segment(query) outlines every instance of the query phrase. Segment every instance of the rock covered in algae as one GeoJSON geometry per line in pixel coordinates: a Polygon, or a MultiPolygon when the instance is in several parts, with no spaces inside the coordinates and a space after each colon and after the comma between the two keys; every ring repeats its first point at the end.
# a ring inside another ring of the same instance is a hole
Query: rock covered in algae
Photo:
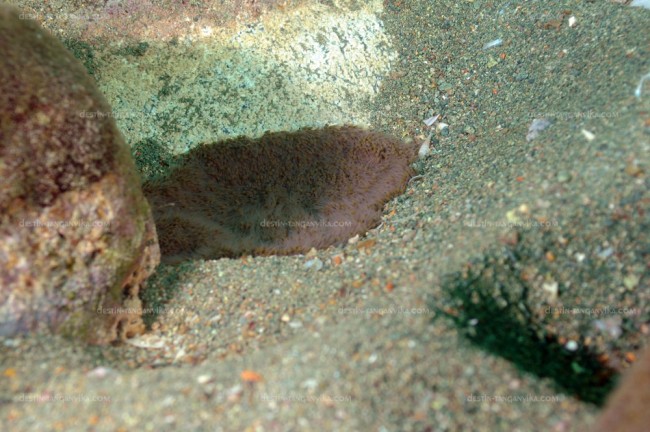
{"type": "Polygon", "coordinates": [[[143,282],[159,261],[158,245],[150,209],[142,193],[138,176],[128,148],[116,126],[109,106],[84,68],[57,40],[32,21],[21,19],[14,9],[0,5],[0,337],[45,328],[95,343],[105,343],[141,332],[143,328],[138,294],[143,282]]]}
{"type": "Polygon", "coordinates": [[[257,139],[242,137],[195,148],[181,157],[168,177],[145,184],[144,191],[153,208],[164,261],[172,263],[191,258],[207,258],[232,257],[244,254],[286,254],[299,253],[340,243],[377,225],[386,201],[403,191],[412,173],[411,165],[417,150],[390,136],[353,126],[330,126],[319,129],[302,129],[298,131],[268,133],[257,139]]]}

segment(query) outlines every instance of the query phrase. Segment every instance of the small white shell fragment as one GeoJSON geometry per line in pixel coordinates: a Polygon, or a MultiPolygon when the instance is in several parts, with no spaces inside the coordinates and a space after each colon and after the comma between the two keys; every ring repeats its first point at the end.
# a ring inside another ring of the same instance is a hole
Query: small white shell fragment
{"type": "Polygon", "coordinates": [[[199,375],[197,378],[197,383],[200,384],[206,384],[211,382],[215,380],[213,378],[211,375],[207,374],[202,374],[204,375],[199,375]]]}
{"type": "Polygon", "coordinates": [[[436,125],[436,130],[439,132],[446,128],[448,128],[449,125],[443,122],[441,122],[436,125]]]}
{"type": "Polygon", "coordinates": [[[557,282],[553,281],[551,282],[547,282],[542,285],[542,289],[547,293],[549,301],[553,302],[557,300],[558,296],[558,291],[559,286],[557,282]]]}
{"type": "Polygon", "coordinates": [[[213,31],[211,27],[209,26],[205,26],[201,28],[201,32],[202,36],[207,37],[211,35],[212,35],[213,31]]]}
{"type": "Polygon", "coordinates": [[[164,347],[165,343],[164,339],[158,336],[150,335],[141,336],[125,340],[125,343],[139,348],[152,349],[160,349],[164,347]]]}
{"type": "Polygon", "coordinates": [[[500,38],[499,38],[485,44],[483,47],[484,50],[490,49],[490,48],[498,46],[502,44],[503,42],[504,41],[500,38]]]}
{"type": "Polygon", "coordinates": [[[422,159],[426,157],[431,151],[430,146],[430,141],[432,137],[433,133],[432,133],[428,135],[428,136],[423,142],[419,149],[418,154],[419,158],[422,159]]]}
{"type": "Polygon", "coordinates": [[[358,233],[357,235],[348,239],[348,244],[354,244],[358,242],[360,237],[358,233]]]}
{"type": "Polygon", "coordinates": [[[87,377],[92,378],[103,379],[110,375],[114,375],[117,372],[113,369],[108,367],[101,366],[89,371],[86,375],[87,377]]]}
{"type": "Polygon", "coordinates": [[[576,341],[570,340],[565,344],[565,348],[569,351],[573,352],[577,350],[578,349],[578,345],[576,341]]]}
{"type": "Polygon", "coordinates": [[[422,144],[418,152],[418,155],[420,159],[424,159],[430,152],[429,142],[425,140],[422,144]]]}
{"type": "Polygon", "coordinates": [[[540,132],[541,132],[547,128],[551,125],[550,121],[544,118],[534,119],[531,123],[528,130],[526,137],[526,141],[529,142],[537,138],[540,132]]]}
{"type": "Polygon", "coordinates": [[[436,121],[439,118],[440,114],[438,114],[434,116],[426,119],[423,122],[429,127],[433,125],[436,121]]]}
{"type": "Polygon", "coordinates": [[[572,28],[576,26],[577,21],[575,17],[576,16],[572,16],[568,18],[568,23],[569,27],[573,27],[572,28]]]}
{"type": "Polygon", "coordinates": [[[312,269],[312,268],[316,271],[322,270],[323,266],[323,262],[318,258],[313,258],[305,263],[304,266],[307,269],[312,269]]]}
{"type": "Polygon", "coordinates": [[[642,87],[644,82],[646,79],[650,79],[650,73],[648,73],[642,77],[636,89],[635,90],[634,94],[639,100],[641,97],[642,87]]]}
{"type": "Polygon", "coordinates": [[[186,352],[184,348],[181,348],[177,353],[174,358],[173,363],[176,363],[184,357],[185,357],[187,353],[186,352]]]}
{"type": "Polygon", "coordinates": [[[318,381],[315,379],[313,377],[302,382],[301,387],[313,390],[314,389],[318,386],[318,381]]]}
{"type": "Polygon", "coordinates": [[[588,141],[592,141],[595,139],[595,135],[591,132],[585,129],[582,129],[581,132],[583,135],[587,140],[588,141]]]}

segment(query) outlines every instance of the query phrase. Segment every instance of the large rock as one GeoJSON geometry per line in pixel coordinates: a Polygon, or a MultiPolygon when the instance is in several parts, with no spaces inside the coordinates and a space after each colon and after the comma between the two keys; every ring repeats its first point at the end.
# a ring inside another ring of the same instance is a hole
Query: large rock
{"type": "Polygon", "coordinates": [[[639,359],[623,377],[619,386],[609,398],[605,408],[595,426],[591,432],[644,432],[650,430],[650,412],[648,408],[650,404],[650,348],[646,348],[641,354],[639,359]]]}
{"type": "Polygon", "coordinates": [[[160,260],[157,239],[149,207],[141,192],[140,181],[129,151],[113,120],[110,108],[83,67],[61,44],[32,21],[21,19],[14,9],[0,5],[0,337],[45,327],[95,343],[104,343],[141,332],[143,328],[138,293],[143,282],[160,260]]]}

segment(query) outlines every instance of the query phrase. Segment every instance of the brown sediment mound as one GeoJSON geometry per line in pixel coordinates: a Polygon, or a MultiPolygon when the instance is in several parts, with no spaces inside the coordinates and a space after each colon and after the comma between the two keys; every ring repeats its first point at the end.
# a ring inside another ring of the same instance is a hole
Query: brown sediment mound
{"type": "Polygon", "coordinates": [[[139,291],[143,282],[159,261],[159,252],[150,209],[141,192],[140,181],[129,151],[112,117],[110,108],[83,66],[54,38],[33,22],[24,19],[12,8],[0,6],[0,336],[7,336],[44,327],[95,343],[104,343],[142,331],[139,291]]]}
{"type": "Polygon", "coordinates": [[[417,150],[390,136],[352,126],[329,126],[321,129],[302,129],[296,132],[268,133],[256,140],[243,137],[195,148],[181,158],[176,168],[167,178],[145,184],[144,191],[153,208],[164,262],[173,262],[193,258],[211,259],[249,254],[287,254],[305,252],[313,247],[320,248],[340,243],[357,234],[361,234],[379,223],[384,203],[401,192],[412,174],[411,164],[417,150]]]}

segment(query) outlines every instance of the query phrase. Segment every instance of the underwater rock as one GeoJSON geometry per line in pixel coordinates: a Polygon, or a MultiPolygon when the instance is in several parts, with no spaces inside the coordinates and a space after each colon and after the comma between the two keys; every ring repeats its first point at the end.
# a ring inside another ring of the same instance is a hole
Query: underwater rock
{"type": "Polygon", "coordinates": [[[141,332],[143,328],[138,294],[143,282],[160,260],[157,240],[150,209],[141,191],[139,178],[128,148],[116,126],[109,106],[84,68],[57,40],[33,22],[21,18],[15,9],[0,5],[0,337],[45,328],[94,343],[104,343],[141,332]]]}
{"type": "Polygon", "coordinates": [[[257,140],[243,137],[197,147],[181,157],[168,177],[146,183],[144,191],[152,206],[164,262],[172,263],[193,258],[213,259],[251,254],[263,255],[300,253],[344,242],[355,235],[364,233],[379,223],[384,203],[403,191],[413,173],[410,164],[417,156],[417,149],[387,135],[351,126],[329,126],[321,129],[306,128],[295,132],[267,133],[257,140]]]}
{"type": "Polygon", "coordinates": [[[592,431],[597,432],[643,432],[648,430],[650,426],[650,412],[648,408],[650,404],[650,348],[646,348],[640,355],[638,359],[623,377],[620,384],[609,398],[604,410],[592,431]]]}

